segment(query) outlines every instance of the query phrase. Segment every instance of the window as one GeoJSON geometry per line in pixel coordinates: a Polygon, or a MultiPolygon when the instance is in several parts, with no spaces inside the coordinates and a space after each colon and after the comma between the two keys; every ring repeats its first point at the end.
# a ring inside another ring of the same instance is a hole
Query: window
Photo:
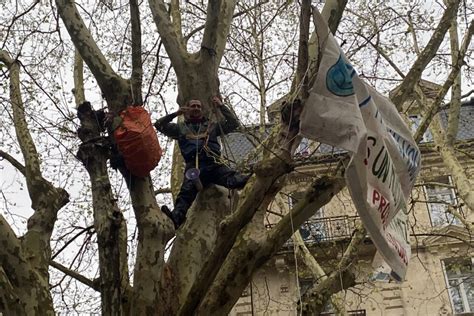
{"type": "MultiPolygon", "coordinates": [[[[323,220],[324,216],[324,208],[319,208],[313,216],[309,218],[306,222],[302,224],[299,230],[301,235],[303,239],[306,243],[317,243],[325,240],[328,236],[327,222],[323,220]]],[[[297,202],[297,198],[293,197],[289,197],[289,204],[290,210],[297,202]]],[[[299,194],[294,194],[297,196],[299,194]]]]}
{"type": "Polygon", "coordinates": [[[458,218],[457,218],[448,211],[448,207],[456,205],[456,196],[449,177],[444,177],[436,180],[432,183],[425,185],[425,190],[428,202],[427,204],[431,220],[432,226],[459,225],[461,224],[458,218]]]}
{"type": "Polygon", "coordinates": [[[317,243],[323,241],[328,238],[327,223],[322,220],[324,212],[323,208],[321,208],[310,218],[301,226],[299,230],[302,237],[305,242],[313,243],[315,242],[317,243]]]}
{"type": "MultiPolygon", "coordinates": [[[[410,119],[412,123],[411,126],[411,130],[414,135],[421,123],[422,119],[420,115],[410,115],[409,118],[410,119]]],[[[428,130],[426,130],[420,142],[421,143],[431,142],[433,141],[433,137],[430,131],[428,130]]]]}
{"type": "Polygon", "coordinates": [[[308,157],[310,154],[310,144],[309,139],[305,138],[302,138],[300,143],[298,147],[295,152],[295,155],[298,155],[304,157],[308,157]]]}
{"type": "Polygon", "coordinates": [[[451,258],[443,260],[444,267],[449,294],[455,316],[456,315],[464,313],[474,312],[474,281],[473,258],[451,258]]]}
{"type": "Polygon", "coordinates": [[[247,297],[251,295],[250,290],[250,285],[246,287],[243,291],[241,295],[241,297],[247,297]]]}

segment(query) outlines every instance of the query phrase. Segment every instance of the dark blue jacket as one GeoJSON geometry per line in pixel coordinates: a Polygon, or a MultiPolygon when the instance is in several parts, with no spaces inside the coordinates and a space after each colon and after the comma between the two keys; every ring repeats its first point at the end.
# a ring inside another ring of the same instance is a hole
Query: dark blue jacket
{"type": "Polygon", "coordinates": [[[204,117],[201,122],[188,122],[170,123],[177,116],[177,112],[165,116],[159,119],[155,124],[156,129],[167,136],[177,140],[181,152],[187,166],[194,166],[196,158],[196,153],[198,153],[198,159],[200,164],[204,164],[214,162],[216,157],[221,157],[221,147],[217,137],[231,132],[237,129],[240,125],[236,116],[225,106],[221,106],[220,109],[224,119],[222,122],[216,123],[211,122],[204,117]]]}

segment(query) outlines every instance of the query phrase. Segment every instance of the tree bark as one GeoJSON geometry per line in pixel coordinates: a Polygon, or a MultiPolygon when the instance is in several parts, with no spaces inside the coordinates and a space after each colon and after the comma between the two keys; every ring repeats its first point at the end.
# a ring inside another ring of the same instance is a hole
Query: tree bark
{"type": "Polygon", "coordinates": [[[443,161],[454,181],[459,195],[471,212],[474,211],[474,192],[472,189],[474,184],[467,176],[464,168],[457,158],[455,146],[449,146],[446,142],[446,133],[442,126],[440,116],[436,115],[433,119],[430,125],[430,129],[432,133],[434,142],[437,150],[440,154],[443,161]]]}
{"type": "Polygon", "coordinates": [[[423,71],[435,55],[444,38],[446,33],[450,27],[452,22],[456,17],[459,6],[459,0],[449,0],[449,3],[438,25],[425,48],[423,50],[411,68],[391,99],[399,111],[401,110],[403,105],[413,92],[414,87],[418,82],[421,77],[423,71]]]}
{"type": "MultiPolygon", "coordinates": [[[[458,57],[455,64],[453,64],[450,72],[447,79],[440,90],[438,92],[434,99],[430,104],[430,105],[423,115],[423,118],[414,136],[415,141],[419,142],[430,123],[435,114],[438,112],[441,105],[447,92],[453,84],[460,71],[463,64],[463,60],[470,43],[472,36],[474,33],[474,22],[471,22],[467,31],[466,32],[462,42],[461,47],[458,53],[458,57]]],[[[425,106],[423,102],[422,108],[425,106]]]]}
{"type": "Polygon", "coordinates": [[[131,98],[129,84],[124,79],[117,75],[101,52],[84,23],[73,1],[69,0],[57,0],[56,3],[61,18],[76,48],[79,52],[82,58],[86,63],[97,81],[106,100],[110,110],[116,113],[120,112],[126,105],[130,105],[132,100],[131,98]]]}
{"type": "Polygon", "coordinates": [[[304,198],[295,205],[290,211],[292,215],[288,214],[269,232],[265,232],[262,227],[262,223],[255,229],[247,228],[240,232],[234,246],[227,257],[208,292],[197,310],[204,315],[210,314],[223,315],[229,312],[250,280],[252,274],[277,252],[293,233],[292,227],[298,227],[318,209],[329,202],[344,186],[344,181],[340,179],[321,178],[315,181],[308,189],[304,198]]]}
{"type": "Polygon", "coordinates": [[[54,315],[51,295],[49,291],[49,276],[48,269],[51,256],[50,238],[57,218],[57,213],[63,206],[69,202],[69,195],[64,189],[55,187],[43,177],[41,170],[38,154],[28,128],[25,116],[25,109],[20,91],[19,62],[12,60],[6,51],[0,50],[0,60],[8,67],[10,75],[10,99],[12,107],[14,127],[25,164],[21,171],[25,175],[28,191],[32,202],[33,214],[28,220],[26,233],[19,241],[3,217],[0,218],[1,225],[0,234],[4,246],[0,248],[0,261],[3,273],[2,283],[14,290],[15,294],[9,293],[2,294],[1,301],[7,302],[16,296],[18,300],[16,304],[19,311],[23,311],[27,314],[35,314],[54,315]]]}
{"type": "Polygon", "coordinates": [[[321,282],[313,285],[305,294],[302,298],[302,315],[319,315],[322,311],[326,303],[332,295],[342,290],[355,285],[355,276],[349,271],[349,267],[353,265],[357,262],[357,257],[358,249],[362,243],[366,235],[366,230],[360,225],[356,230],[340,261],[334,270],[330,273],[328,277],[321,282]]]}

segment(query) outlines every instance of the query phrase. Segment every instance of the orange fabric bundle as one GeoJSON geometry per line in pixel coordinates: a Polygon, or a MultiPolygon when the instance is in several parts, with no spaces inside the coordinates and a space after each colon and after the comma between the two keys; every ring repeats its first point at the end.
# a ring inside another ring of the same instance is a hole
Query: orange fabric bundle
{"type": "Polygon", "coordinates": [[[149,113],[141,106],[129,106],[119,114],[122,119],[122,123],[114,132],[115,139],[119,150],[123,157],[127,168],[133,175],[141,177],[148,176],[150,171],[156,167],[162,156],[162,151],[155,131],[152,124],[149,113]]]}

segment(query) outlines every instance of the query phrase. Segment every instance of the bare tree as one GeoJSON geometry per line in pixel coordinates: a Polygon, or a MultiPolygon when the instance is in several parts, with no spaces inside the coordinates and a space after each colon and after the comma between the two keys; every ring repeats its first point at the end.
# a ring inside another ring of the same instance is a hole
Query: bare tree
{"type": "MultiPolygon", "coordinates": [[[[0,217],[0,240],[4,246],[0,250],[0,311],[10,314],[55,314],[49,287],[48,264],[101,293],[101,312],[105,315],[130,314],[143,315],[224,315],[229,312],[250,280],[253,273],[272,257],[293,234],[292,226],[299,226],[345,187],[340,173],[318,177],[308,186],[304,197],[270,230],[264,230],[263,219],[269,205],[284,185],[286,176],[295,169],[293,153],[298,143],[298,117],[318,68],[320,53],[314,34],[310,34],[310,0],[302,1],[299,16],[298,47],[291,87],[286,93],[281,119],[262,146],[264,152],[255,167],[255,173],[241,193],[236,204],[231,206],[226,191],[214,186],[200,192],[183,227],[178,232],[168,257],[165,261],[166,246],[174,234],[171,222],[159,209],[151,177],[135,177],[123,166],[119,170],[127,186],[136,222],[137,242],[131,272],[128,264],[130,251],[127,247],[127,223],[117,195],[113,191],[107,162],[111,157],[113,138],[105,136],[103,127],[97,119],[98,112],[85,100],[82,60],[97,83],[109,112],[118,113],[130,104],[142,104],[144,86],[144,57],[150,57],[152,49],[144,54],[142,37],[151,27],[140,11],[146,5],[133,1],[128,2],[127,29],[128,48],[115,55],[107,51],[110,47],[98,43],[107,39],[94,37],[95,32],[106,37],[106,32],[97,31],[90,13],[70,0],[56,0],[56,8],[75,48],[74,94],[80,127],[77,132],[80,144],[76,155],[89,175],[93,214],[93,226],[97,239],[99,276],[93,280],[54,261],[51,255],[50,241],[57,213],[68,201],[67,193],[46,180],[41,172],[39,158],[26,121],[21,89],[19,76],[21,55],[12,58],[4,48],[0,54],[0,59],[10,77],[9,102],[18,141],[24,160],[24,166],[5,151],[0,151],[0,155],[25,176],[34,212],[29,220],[26,234],[18,238],[4,217],[0,217]],[[116,66],[123,64],[132,68],[127,78],[116,66]]],[[[208,1],[207,6],[194,3],[182,4],[177,1],[148,0],[151,16],[177,82],[179,106],[193,98],[204,100],[205,111],[210,112],[210,98],[220,93],[219,72],[234,16],[240,17],[252,27],[248,30],[251,43],[245,56],[255,61],[255,73],[252,78],[227,63],[226,68],[243,76],[259,91],[261,114],[267,105],[266,92],[278,82],[264,70],[265,24],[259,24],[263,2],[240,7],[241,12],[236,12],[237,0],[208,1]],[[183,19],[184,12],[190,20],[183,19]]],[[[303,309],[309,313],[320,311],[331,295],[353,284],[353,277],[347,267],[357,262],[357,247],[365,233],[361,228],[354,236],[336,268],[311,289],[308,295],[318,294],[307,300],[303,309]],[[339,283],[341,272],[347,282],[339,283]]],[[[401,87],[393,99],[400,109],[417,85],[423,71],[436,54],[458,9],[459,1],[449,1],[443,16],[427,44],[402,80],[401,87]]],[[[346,1],[327,1],[322,12],[334,34],[345,10],[346,1]]],[[[447,90],[457,76],[472,33],[472,24],[452,66],[452,80],[447,82],[447,90]]],[[[287,4],[282,2],[269,21],[283,13],[287,4]]],[[[93,9],[99,11],[111,4],[105,1],[93,9]]],[[[178,183],[180,169],[176,168],[172,178],[178,183]]],[[[285,60],[278,57],[274,70],[285,60]]],[[[454,43],[451,50],[459,50],[454,43]]],[[[156,49],[159,57],[161,44],[156,49]]],[[[260,115],[260,124],[266,120],[260,115]]]]}

